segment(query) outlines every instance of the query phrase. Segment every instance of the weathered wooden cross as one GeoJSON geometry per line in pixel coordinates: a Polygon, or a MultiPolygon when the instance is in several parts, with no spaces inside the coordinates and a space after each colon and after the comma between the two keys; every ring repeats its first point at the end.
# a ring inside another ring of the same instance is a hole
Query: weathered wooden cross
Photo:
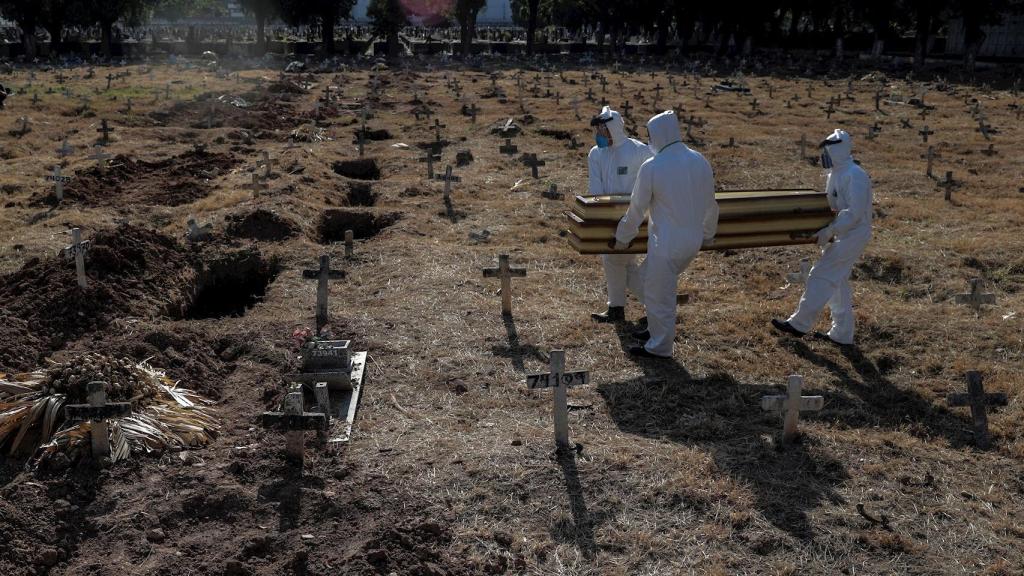
{"type": "Polygon", "coordinates": [[[264,172],[263,177],[265,178],[269,177],[272,173],[272,168],[273,164],[277,163],[277,159],[271,159],[268,151],[264,150],[262,153],[262,158],[257,161],[257,167],[264,167],[264,172]]]}
{"type": "Polygon", "coordinates": [[[798,428],[799,412],[804,411],[819,411],[823,408],[824,400],[822,396],[801,396],[801,390],[803,382],[802,375],[791,375],[788,379],[786,395],[762,396],[762,411],[780,412],[784,415],[783,437],[784,442],[792,441],[798,434],[798,428]]]}
{"type": "Polygon", "coordinates": [[[589,384],[589,372],[585,371],[566,372],[564,368],[565,356],[564,350],[551,350],[550,355],[549,373],[528,374],[525,381],[529,390],[554,388],[553,411],[555,443],[558,451],[570,448],[569,439],[567,395],[567,388],[569,387],[589,384]]]}
{"type": "Polygon", "coordinates": [[[944,188],[944,198],[947,202],[952,200],[952,193],[953,189],[958,185],[953,178],[953,171],[946,171],[945,177],[944,181],[938,184],[939,186],[944,188]]]}
{"type": "Polygon", "coordinates": [[[556,183],[551,183],[547,191],[542,192],[542,196],[549,199],[556,200],[560,200],[564,199],[564,193],[558,192],[556,183]]]}
{"type": "Polygon", "coordinates": [[[86,421],[90,422],[91,451],[94,459],[99,459],[109,456],[110,450],[107,421],[112,418],[119,418],[128,416],[132,413],[131,404],[127,402],[106,403],[105,382],[93,381],[86,384],[87,396],[87,404],[74,404],[65,406],[65,418],[71,422],[77,422],[86,421]]]}
{"type": "Polygon", "coordinates": [[[303,270],[303,276],[308,279],[316,279],[318,282],[317,287],[316,310],[316,334],[319,334],[321,330],[328,322],[328,300],[329,290],[328,281],[331,279],[341,279],[345,277],[345,272],[341,270],[332,270],[330,267],[330,256],[325,254],[320,256],[318,269],[307,269],[303,270]]]}
{"type": "Polygon", "coordinates": [[[929,146],[926,153],[923,157],[927,160],[926,175],[930,178],[933,174],[933,163],[936,156],[934,150],[934,146],[929,146]]]}
{"type": "Polygon", "coordinates": [[[205,240],[209,238],[212,232],[212,223],[207,223],[202,226],[199,226],[194,218],[189,218],[187,221],[186,239],[192,242],[197,242],[205,240]]]}
{"type": "Polygon", "coordinates": [[[251,189],[254,197],[258,196],[260,193],[260,191],[269,189],[269,185],[256,173],[251,173],[251,181],[244,187],[251,189]]]}
{"type": "Polygon", "coordinates": [[[497,278],[501,279],[502,313],[505,316],[512,316],[511,304],[512,300],[511,281],[511,277],[525,277],[527,274],[526,269],[520,268],[511,268],[509,262],[509,255],[499,255],[499,263],[497,268],[487,268],[483,269],[483,278],[497,278]]]}
{"type": "Polygon", "coordinates": [[[433,127],[435,130],[436,141],[441,141],[441,130],[447,126],[440,123],[439,119],[435,118],[433,127]]]}
{"type": "Polygon", "coordinates": [[[532,177],[536,179],[539,178],[539,172],[538,167],[546,165],[546,162],[537,158],[536,154],[530,153],[532,154],[525,154],[524,164],[530,167],[531,171],[532,177]]]}
{"type": "Polygon", "coordinates": [[[622,108],[623,112],[623,116],[627,118],[630,114],[630,111],[632,107],[629,103],[629,102],[627,99],[621,108],[622,108]]]}
{"type": "Polygon", "coordinates": [[[264,412],[262,416],[262,425],[267,428],[285,431],[286,441],[285,452],[287,457],[301,464],[303,460],[304,444],[304,431],[309,430],[324,431],[327,427],[327,416],[321,412],[304,412],[302,384],[293,384],[284,398],[280,412],[264,412]]]}
{"type": "Polygon", "coordinates": [[[969,293],[957,294],[954,301],[958,304],[969,306],[979,313],[983,304],[995,305],[995,294],[981,292],[981,284],[982,282],[980,278],[974,278],[970,280],[970,289],[969,293]]]}
{"type": "Polygon", "coordinates": [[[98,132],[102,132],[102,136],[99,142],[103,145],[109,144],[109,134],[115,130],[109,126],[108,122],[105,118],[101,122],[101,127],[95,130],[98,132]]]}
{"type": "Polygon", "coordinates": [[[432,149],[426,149],[425,156],[418,159],[419,162],[425,162],[427,165],[427,179],[433,179],[434,177],[433,163],[440,160],[441,157],[440,152],[436,152],[432,149]]]}
{"type": "Polygon", "coordinates": [[[452,175],[452,168],[449,164],[446,168],[444,175],[436,175],[434,179],[444,181],[444,198],[446,202],[449,200],[451,188],[451,182],[457,182],[462,181],[460,177],[452,175]]]}
{"type": "Polygon", "coordinates": [[[516,154],[518,150],[517,146],[513,145],[510,138],[505,138],[505,144],[499,147],[499,152],[510,156],[516,154]]]}
{"type": "Polygon", "coordinates": [[[82,288],[87,288],[87,278],[85,273],[84,256],[91,246],[91,241],[83,241],[81,238],[81,229],[76,227],[71,230],[72,238],[72,243],[61,250],[59,254],[67,260],[74,259],[76,267],[76,277],[78,285],[82,288]]]}
{"type": "Polygon", "coordinates": [[[101,146],[97,144],[94,147],[94,151],[92,155],[85,157],[90,160],[96,160],[97,164],[97,169],[103,174],[106,170],[106,160],[110,159],[112,156],[106,153],[101,146]]]}
{"type": "Polygon", "coordinates": [[[54,168],[52,176],[50,178],[55,182],[55,195],[58,201],[63,200],[63,185],[72,179],[68,176],[63,176],[61,173],[61,167],[58,163],[54,168]]]}
{"type": "Polygon", "coordinates": [[[966,375],[968,386],[968,393],[952,393],[947,396],[947,402],[950,407],[970,406],[973,419],[975,442],[979,448],[986,449],[990,447],[991,442],[988,430],[988,423],[986,410],[988,406],[1006,406],[1008,402],[1007,395],[1002,393],[985,393],[982,374],[976,371],[969,371],[966,375]]]}
{"type": "Polygon", "coordinates": [[[919,132],[922,137],[924,143],[928,143],[928,137],[936,132],[929,130],[928,124],[923,127],[919,132]]]}

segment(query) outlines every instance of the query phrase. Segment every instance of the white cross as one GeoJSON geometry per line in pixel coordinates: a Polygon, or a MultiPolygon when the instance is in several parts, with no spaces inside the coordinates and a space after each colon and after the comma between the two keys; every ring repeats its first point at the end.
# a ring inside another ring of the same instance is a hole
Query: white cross
{"type": "Polygon", "coordinates": [[[976,312],[980,311],[983,304],[995,305],[995,295],[992,293],[981,293],[981,281],[978,277],[970,280],[970,292],[956,295],[955,300],[957,304],[967,305],[973,308],[976,312]]]}
{"type": "Polygon", "coordinates": [[[106,168],[106,161],[112,156],[106,153],[100,145],[95,145],[93,154],[87,157],[88,160],[97,160],[97,167],[100,172],[105,172],[106,168]]]}
{"type": "Polygon", "coordinates": [[[550,354],[549,373],[528,374],[526,381],[528,389],[549,388],[555,388],[553,407],[554,432],[556,447],[560,450],[569,448],[568,412],[567,407],[567,387],[589,384],[589,372],[583,371],[565,372],[564,368],[565,350],[552,350],[550,354]]]}
{"type": "Polygon", "coordinates": [[[207,239],[209,238],[212,230],[212,223],[207,223],[202,226],[198,226],[194,218],[189,218],[187,221],[187,228],[186,238],[192,242],[196,242],[207,239]]]}
{"type": "Polygon", "coordinates": [[[264,178],[269,177],[272,173],[272,165],[276,163],[277,161],[270,158],[268,151],[263,151],[261,159],[257,161],[257,166],[264,168],[264,178]]]}
{"type": "Polygon", "coordinates": [[[67,260],[74,259],[76,266],[76,277],[78,285],[82,288],[87,288],[87,278],[85,273],[84,260],[84,256],[91,245],[91,241],[83,241],[81,238],[81,229],[76,227],[71,230],[72,238],[72,243],[61,250],[59,254],[67,260]]]}
{"type": "Polygon", "coordinates": [[[510,267],[508,254],[499,255],[499,263],[497,268],[487,268],[483,269],[483,278],[498,278],[501,280],[502,312],[504,316],[512,316],[511,303],[511,277],[525,277],[527,273],[526,269],[515,269],[510,267]]]}
{"type": "Polygon", "coordinates": [[[823,408],[824,400],[822,396],[801,396],[801,390],[803,382],[801,375],[792,375],[788,377],[787,395],[762,396],[762,410],[782,413],[784,417],[783,441],[788,442],[795,438],[798,433],[797,427],[800,411],[819,411],[823,408]]]}

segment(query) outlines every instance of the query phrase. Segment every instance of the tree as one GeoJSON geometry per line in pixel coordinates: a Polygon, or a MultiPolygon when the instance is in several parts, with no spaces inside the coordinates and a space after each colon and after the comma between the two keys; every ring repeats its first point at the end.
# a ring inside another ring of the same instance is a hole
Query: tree
{"type": "Polygon", "coordinates": [[[37,0],[0,0],[0,12],[6,19],[16,22],[21,32],[23,50],[27,58],[34,58],[37,54],[35,33],[40,20],[41,7],[37,0]]]}
{"type": "Polygon", "coordinates": [[[486,5],[486,0],[455,0],[452,8],[452,12],[460,27],[461,51],[464,57],[471,57],[473,39],[476,35],[476,23],[478,14],[486,5]]]}
{"type": "Polygon", "coordinates": [[[334,53],[335,45],[334,28],[339,18],[348,18],[356,0],[278,0],[280,15],[283,21],[292,26],[297,26],[311,24],[320,24],[323,48],[326,53],[334,53]]]}
{"type": "Polygon", "coordinates": [[[257,48],[261,53],[265,53],[266,49],[265,28],[267,21],[274,17],[278,13],[279,4],[278,0],[241,0],[241,5],[246,12],[251,13],[256,21],[256,40],[257,48]]]}
{"type": "Polygon", "coordinates": [[[119,21],[128,26],[134,26],[142,23],[150,10],[156,4],[147,0],[92,0],[83,3],[85,11],[83,24],[96,24],[100,27],[102,40],[102,54],[108,58],[112,56],[113,32],[113,25],[119,21]]]}
{"type": "Polygon", "coordinates": [[[407,25],[407,16],[400,0],[370,0],[367,10],[367,15],[372,21],[375,34],[385,36],[388,58],[393,58],[398,56],[399,32],[407,25]]]}

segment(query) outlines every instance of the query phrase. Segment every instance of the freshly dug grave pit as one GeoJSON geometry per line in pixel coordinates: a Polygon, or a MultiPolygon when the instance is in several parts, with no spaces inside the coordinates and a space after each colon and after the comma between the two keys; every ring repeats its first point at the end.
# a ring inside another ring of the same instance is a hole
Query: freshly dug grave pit
{"type": "Polygon", "coordinates": [[[245,238],[263,241],[281,241],[295,236],[299,231],[299,227],[295,222],[272,211],[260,208],[254,211],[243,214],[228,215],[227,233],[231,236],[238,238],[245,238]]]}
{"type": "Polygon", "coordinates": [[[394,212],[379,214],[370,211],[337,209],[332,209],[322,212],[316,230],[316,241],[323,244],[344,241],[345,230],[352,230],[354,238],[361,239],[373,237],[396,222],[401,218],[401,213],[394,212]]]}
{"type": "Polygon", "coordinates": [[[379,195],[372,191],[371,185],[366,182],[350,182],[349,189],[346,195],[347,204],[350,206],[357,206],[370,207],[375,206],[379,195]]]}
{"type": "Polygon", "coordinates": [[[360,180],[380,180],[381,174],[377,161],[371,158],[360,158],[358,159],[344,160],[335,162],[332,167],[335,173],[345,177],[360,180]]]}
{"type": "Polygon", "coordinates": [[[257,131],[257,138],[265,131],[288,130],[295,128],[294,113],[292,107],[280,104],[277,98],[249,103],[247,107],[239,107],[225,101],[201,97],[200,100],[175,103],[170,109],[151,112],[148,116],[165,126],[185,126],[198,129],[230,127],[257,131]],[[209,112],[212,106],[212,116],[209,112]]]}
{"type": "Polygon", "coordinates": [[[155,317],[177,308],[188,299],[188,288],[194,280],[194,271],[186,251],[176,240],[154,231],[124,225],[84,235],[92,244],[84,258],[88,285],[84,290],[77,285],[74,264],[59,256],[29,260],[18,271],[0,278],[0,371],[25,370],[38,365],[42,357],[89,333],[104,329],[113,319],[128,316],[155,317]]]}
{"type": "Polygon", "coordinates": [[[203,264],[198,272],[193,295],[188,305],[182,312],[181,317],[188,319],[205,319],[242,316],[265,296],[268,287],[280,271],[280,266],[275,259],[265,259],[256,249],[248,249],[237,252],[221,255],[203,264]]]}
{"type": "MultiPolygon", "coordinates": [[[[79,203],[91,206],[122,206],[130,203],[139,204],[176,206],[193,202],[208,195],[214,189],[210,181],[232,169],[240,163],[233,155],[195,150],[191,150],[180,155],[153,162],[145,161],[122,155],[116,156],[104,172],[94,167],[78,172],[64,188],[64,203],[79,203]]],[[[31,200],[32,205],[56,205],[57,201],[51,187],[44,193],[37,193],[31,200]]]]}
{"type": "Polygon", "coordinates": [[[362,133],[365,141],[379,141],[391,139],[392,137],[391,133],[385,129],[368,129],[358,129],[354,131],[354,143],[358,143],[360,135],[362,133]]]}

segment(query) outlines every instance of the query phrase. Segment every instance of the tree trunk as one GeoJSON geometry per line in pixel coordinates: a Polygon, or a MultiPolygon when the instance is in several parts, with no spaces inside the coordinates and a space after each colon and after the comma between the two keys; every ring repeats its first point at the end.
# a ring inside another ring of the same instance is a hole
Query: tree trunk
{"type": "Polygon", "coordinates": [[[23,50],[26,58],[32,58],[36,57],[37,49],[35,36],[36,24],[35,20],[27,20],[18,23],[21,30],[22,42],[23,50]]]}
{"type": "Polygon", "coordinates": [[[539,0],[528,0],[528,12],[527,35],[526,49],[527,55],[532,55],[534,50],[534,40],[537,24],[539,5],[539,0]]]}
{"type": "Polygon", "coordinates": [[[58,22],[51,22],[47,24],[46,29],[50,36],[50,50],[51,54],[59,54],[62,40],[62,31],[63,27],[62,22],[56,21],[58,22]]]}
{"type": "Polygon", "coordinates": [[[334,10],[325,10],[321,15],[321,27],[323,50],[326,54],[330,54],[334,53],[335,45],[334,24],[335,26],[336,16],[334,10]]]}
{"type": "Polygon", "coordinates": [[[466,15],[462,15],[460,19],[460,28],[461,54],[465,57],[469,57],[471,54],[472,40],[469,17],[466,15]]]}
{"type": "Polygon", "coordinates": [[[107,58],[112,58],[112,33],[113,21],[101,21],[100,23],[102,35],[102,55],[107,58]]]}
{"type": "Polygon", "coordinates": [[[923,69],[928,50],[928,41],[930,33],[932,18],[926,3],[923,3],[918,7],[917,16],[915,42],[914,65],[914,69],[919,71],[923,69]]]}
{"type": "Polygon", "coordinates": [[[982,46],[987,36],[982,27],[980,21],[977,17],[977,14],[967,11],[964,15],[963,23],[964,37],[964,66],[967,74],[973,77],[976,70],[976,60],[982,46]]]}
{"type": "Polygon", "coordinates": [[[256,20],[256,43],[257,51],[261,57],[263,55],[267,52],[265,33],[266,16],[262,14],[256,14],[255,18],[256,20]]]}

